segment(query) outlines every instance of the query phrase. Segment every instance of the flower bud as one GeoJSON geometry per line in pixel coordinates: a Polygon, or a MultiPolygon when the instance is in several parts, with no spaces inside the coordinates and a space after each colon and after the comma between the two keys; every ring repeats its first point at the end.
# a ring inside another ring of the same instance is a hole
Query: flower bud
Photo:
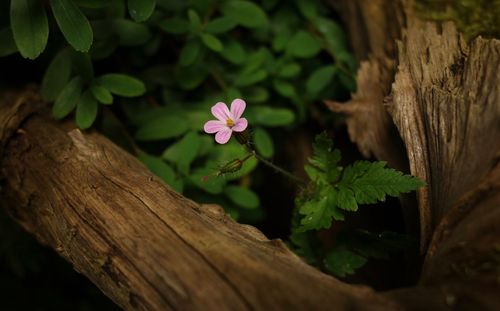
{"type": "Polygon", "coordinates": [[[219,169],[218,176],[225,174],[232,173],[234,173],[240,170],[243,164],[243,161],[239,159],[235,159],[230,161],[224,165],[219,169]]]}

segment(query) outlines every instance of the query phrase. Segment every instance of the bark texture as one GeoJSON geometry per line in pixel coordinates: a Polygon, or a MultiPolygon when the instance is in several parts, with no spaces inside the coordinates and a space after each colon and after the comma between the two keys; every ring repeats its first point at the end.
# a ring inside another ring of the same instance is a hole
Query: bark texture
{"type": "Polygon", "coordinates": [[[268,310],[278,309],[315,310],[329,309],[334,305],[340,309],[396,309],[396,304],[366,287],[345,284],[310,267],[294,254],[279,240],[270,241],[255,228],[235,223],[217,206],[201,206],[177,194],[148,171],[139,161],[96,133],[84,134],[70,126],[62,126],[35,112],[39,102],[37,93],[32,90],[18,95],[10,95],[0,108],[2,152],[3,204],[22,226],[73,264],[75,269],[88,277],[107,295],[123,308],[129,310],[268,310]]]}
{"type": "Polygon", "coordinates": [[[438,24],[420,20],[413,11],[413,1],[372,0],[333,1],[346,20],[356,53],[363,61],[360,68],[357,92],[349,104],[328,103],[332,110],[348,112],[351,137],[365,154],[372,154],[398,167],[409,165],[412,173],[426,180],[429,186],[418,193],[422,243],[426,258],[418,286],[378,294],[370,288],[345,284],[310,267],[289,251],[281,241],[270,241],[254,228],[233,223],[218,206],[201,206],[177,194],[155,177],[138,161],[97,133],[82,133],[69,124],[57,124],[46,117],[35,88],[2,96],[0,107],[0,156],[2,203],[16,220],[42,242],[54,248],[120,306],[128,310],[353,310],[395,310],[500,309],[500,209],[500,170],[499,166],[500,116],[500,41],[479,38],[467,43],[451,23],[438,24]]]}

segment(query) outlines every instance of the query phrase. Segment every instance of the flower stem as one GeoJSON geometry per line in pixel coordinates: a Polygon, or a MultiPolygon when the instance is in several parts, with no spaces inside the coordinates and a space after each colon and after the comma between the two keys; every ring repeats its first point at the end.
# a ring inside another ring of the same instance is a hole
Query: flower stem
{"type": "Polygon", "coordinates": [[[251,150],[252,153],[255,158],[264,164],[294,181],[301,184],[307,184],[307,181],[304,180],[296,176],[282,168],[269,161],[261,156],[254,151],[256,150],[251,150]]]}

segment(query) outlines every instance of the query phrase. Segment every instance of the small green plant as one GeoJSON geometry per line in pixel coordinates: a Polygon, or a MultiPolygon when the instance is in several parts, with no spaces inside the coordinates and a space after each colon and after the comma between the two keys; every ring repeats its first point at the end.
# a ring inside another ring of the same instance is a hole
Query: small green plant
{"type": "Polygon", "coordinates": [[[292,229],[291,242],[296,251],[309,262],[325,268],[333,274],[341,277],[352,274],[366,263],[368,258],[386,258],[389,252],[400,250],[407,244],[408,238],[395,233],[385,232],[377,235],[361,230],[341,233],[337,238],[335,245],[324,252],[314,232],[323,229],[329,229],[334,221],[343,221],[346,212],[356,212],[361,204],[371,204],[386,200],[386,196],[398,197],[401,193],[405,193],[418,189],[426,184],[420,180],[387,167],[385,162],[358,161],[346,167],[340,167],[341,154],[339,150],[333,148],[333,143],[324,132],[317,136],[313,148],[313,154],[305,168],[310,179],[310,183],[296,200],[296,211],[292,229]]]}

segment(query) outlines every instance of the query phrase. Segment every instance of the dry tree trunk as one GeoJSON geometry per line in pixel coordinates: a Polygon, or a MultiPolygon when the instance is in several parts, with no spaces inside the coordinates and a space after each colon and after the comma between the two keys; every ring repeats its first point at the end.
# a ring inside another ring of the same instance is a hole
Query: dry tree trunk
{"type": "Polygon", "coordinates": [[[119,305],[128,310],[241,310],[404,309],[446,309],[454,306],[466,309],[499,309],[500,239],[500,168],[498,164],[500,129],[500,77],[500,41],[478,38],[466,43],[451,23],[440,25],[419,20],[413,12],[411,1],[335,1],[348,23],[358,56],[368,60],[360,65],[359,88],[350,104],[329,103],[332,109],[350,114],[348,125],[351,136],[365,154],[371,153],[397,167],[404,167],[408,162],[412,173],[427,180],[428,187],[418,192],[423,250],[428,250],[419,284],[415,287],[377,294],[368,287],[345,284],[308,266],[286,248],[281,241],[270,241],[254,228],[234,223],[217,206],[201,206],[177,194],[152,175],[140,162],[96,133],[82,133],[69,124],[56,124],[44,115],[36,90],[31,89],[3,96],[0,105],[0,138],[1,200],[12,216],[43,243],[50,245],[119,305]],[[407,157],[394,134],[394,123],[406,147],[407,157]]]}

